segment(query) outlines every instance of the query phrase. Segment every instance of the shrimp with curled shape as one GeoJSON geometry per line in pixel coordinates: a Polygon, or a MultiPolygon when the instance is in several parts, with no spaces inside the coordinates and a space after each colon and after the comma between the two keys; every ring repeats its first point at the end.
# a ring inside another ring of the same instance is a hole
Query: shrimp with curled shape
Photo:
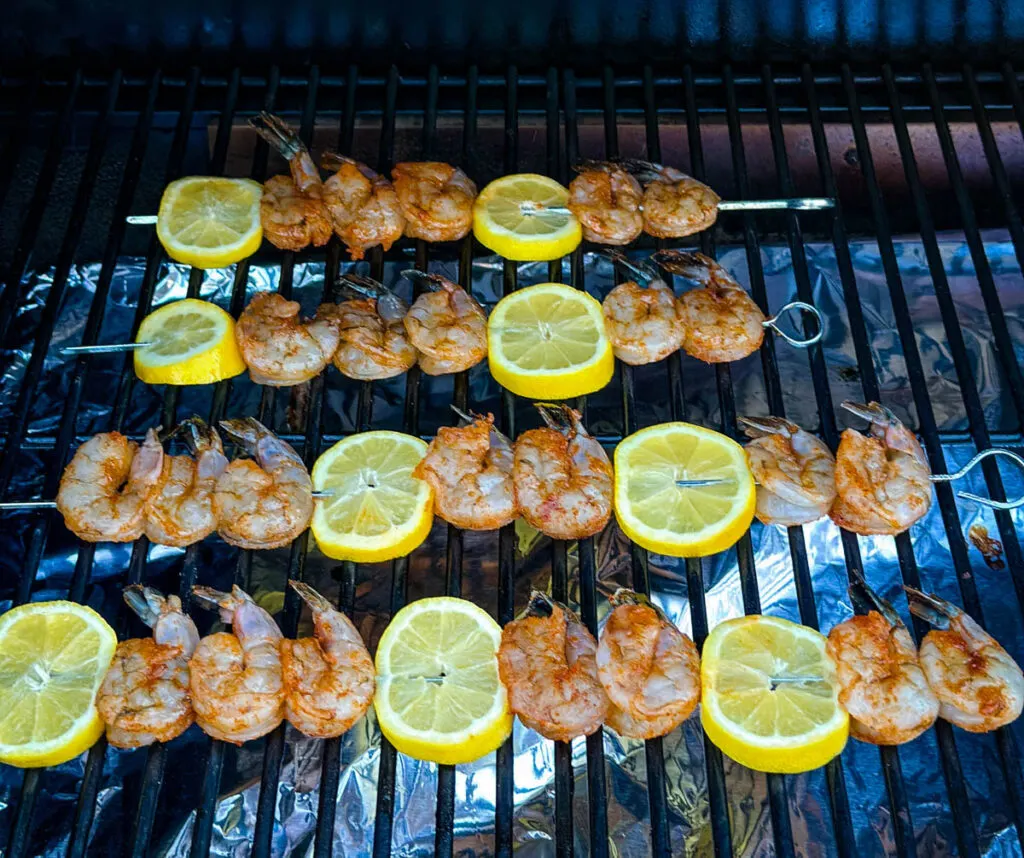
{"type": "Polygon", "coordinates": [[[133,748],[170,741],[185,731],[193,722],[194,716],[189,687],[189,661],[200,639],[193,621],[183,613],[180,600],[175,596],[165,597],[153,588],[133,584],[124,591],[124,600],[153,631],[152,637],[130,639],[119,642],[114,657],[97,694],[96,703],[97,711],[106,725],[107,740],[111,745],[121,748],[133,748]]]}
{"type": "Polygon", "coordinates": [[[457,284],[439,275],[410,270],[403,272],[403,276],[423,283],[428,290],[417,297],[405,315],[403,321],[409,340],[419,353],[419,364],[422,370],[430,376],[464,371],[479,363],[487,355],[487,317],[484,310],[471,294],[457,284]]]}
{"type": "Polygon", "coordinates": [[[643,183],[644,190],[642,206],[644,231],[658,238],[680,238],[705,230],[714,224],[717,218],[720,197],[708,186],[674,168],[643,161],[629,160],[621,164],[643,183]]]}
{"type": "Polygon", "coordinates": [[[333,153],[326,153],[321,160],[321,167],[333,173],[324,183],[323,198],[325,207],[335,232],[348,249],[353,260],[363,259],[366,250],[380,244],[385,252],[402,236],[406,222],[396,190],[389,180],[362,163],[348,157],[333,153]]]}
{"type": "Polygon", "coordinates": [[[837,452],[835,474],[837,496],[829,515],[838,526],[862,535],[893,535],[903,532],[928,512],[931,505],[930,472],[925,454],[915,436],[887,409],[878,403],[861,404],[844,402],[842,407],[871,422],[870,433],[865,435],[853,429],[843,430],[837,452]]]}
{"type": "Polygon", "coordinates": [[[314,637],[281,641],[282,674],[285,690],[285,718],[303,734],[315,738],[329,738],[339,736],[352,727],[364,714],[372,702],[375,689],[375,671],[373,662],[359,633],[345,614],[335,609],[330,602],[306,584],[292,580],[290,585],[313,611],[314,637]]]}
{"type": "Polygon", "coordinates": [[[220,424],[226,435],[256,459],[236,459],[229,464],[217,481],[213,503],[218,522],[218,533],[229,544],[248,549],[270,549],[286,546],[308,527],[313,511],[312,481],[302,460],[290,445],[276,436],[253,417],[234,420],[223,420],[220,424]]]}
{"type": "Polygon", "coordinates": [[[762,523],[791,526],[809,523],[827,515],[836,496],[835,479],[835,460],[827,446],[818,438],[790,421],[776,417],[739,417],[738,421],[752,441],[744,447],[757,486],[755,515],[762,523]]]}
{"type": "Polygon", "coordinates": [[[578,736],[589,735],[598,730],[608,714],[610,703],[598,677],[596,661],[597,643],[584,625],[569,609],[534,590],[527,609],[522,616],[504,627],[498,653],[499,675],[507,690],[510,708],[524,724],[549,739],[567,742],[578,736]]]}
{"type": "Polygon", "coordinates": [[[386,379],[403,374],[416,365],[418,353],[409,340],[404,321],[409,308],[403,299],[391,290],[369,278],[349,273],[341,278],[346,288],[360,296],[337,304],[332,311],[339,327],[340,344],[334,355],[334,364],[342,374],[353,379],[365,381],[386,379]]]}
{"type": "Polygon", "coordinates": [[[608,725],[624,736],[645,739],[666,735],[687,719],[699,703],[701,691],[699,655],[693,642],[642,597],[631,591],[620,588],[609,600],[614,607],[601,633],[596,656],[598,676],[612,704],[607,720],[608,725]]]}
{"type": "Polygon", "coordinates": [[[493,415],[473,417],[464,414],[464,424],[458,427],[441,427],[429,446],[425,456],[413,471],[413,476],[426,481],[434,488],[434,513],[457,527],[473,530],[497,529],[514,520],[517,515],[513,482],[513,453],[511,441],[493,426],[493,415]]]}
{"type": "Polygon", "coordinates": [[[228,593],[197,585],[192,591],[197,600],[206,607],[219,610],[222,621],[231,626],[232,631],[215,633],[201,639],[189,663],[191,692],[196,723],[211,737],[239,745],[269,733],[281,723],[284,713],[285,692],[280,649],[283,636],[271,616],[237,585],[228,593]]]}
{"type": "Polygon", "coordinates": [[[81,539],[91,542],[128,542],[139,538],[145,529],[147,509],[161,486],[164,452],[156,431],[150,428],[141,447],[118,432],[99,433],[79,447],[63,472],[56,497],[56,506],[63,516],[65,525],[81,539]]]}
{"type": "Polygon", "coordinates": [[[939,702],[939,716],[970,732],[988,732],[1008,724],[1019,717],[1024,707],[1024,673],[1004,648],[964,611],[939,597],[906,587],[911,612],[935,626],[920,643],[920,665],[939,702]]]}
{"type": "Polygon", "coordinates": [[[584,238],[589,241],[607,245],[625,245],[636,239],[643,230],[643,216],[641,209],[643,190],[639,182],[618,163],[585,160],[573,165],[578,174],[569,185],[568,207],[580,222],[584,238]]]}
{"type": "Polygon", "coordinates": [[[609,257],[617,267],[636,279],[619,284],[608,293],[602,305],[606,331],[616,357],[629,365],[639,365],[656,362],[669,356],[681,347],[683,339],[683,329],[677,300],[671,287],[647,264],[630,262],[623,254],[609,253],[609,257]]]}
{"type": "Polygon", "coordinates": [[[392,171],[394,186],[405,221],[405,235],[431,242],[455,241],[466,236],[472,227],[474,202],[477,194],[476,184],[460,169],[444,162],[403,162],[395,165],[392,171]]]}

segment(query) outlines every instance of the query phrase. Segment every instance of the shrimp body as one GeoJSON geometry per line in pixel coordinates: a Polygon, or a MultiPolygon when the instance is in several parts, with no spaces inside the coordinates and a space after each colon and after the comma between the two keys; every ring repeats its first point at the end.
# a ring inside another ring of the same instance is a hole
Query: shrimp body
{"type": "Polygon", "coordinates": [[[152,499],[159,492],[163,470],[164,452],[155,430],[150,428],[141,447],[118,432],[99,433],[81,445],[63,472],[56,497],[57,509],[63,514],[65,525],[81,539],[91,542],[128,542],[140,538],[145,528],[147,510],[152,499]]]}
{"type": "Polygon", "coordinates": [[[609,162],[583,161],[575,167],[579,175],[570,183],[568,207],[580,222],[585,240],[606,245],[626,245],[636,239],[643,230],[643,216],[641,212],[643,190],[639,182],[628,172],[617,164],[609,162]]]}
{"type": "Polygon", "coordinates": [[[508,692],[510,707],[523,723],[549,739],[567,742],[578,736],[589,735],[599,729],[609,710],[610,703],[598,677],[596,661],[597,642],[576,616],[566,608],[535,591],[525,616],[504,626],[498,654],[499,675],[508,692]]]}
{"type": "Polygon", "coordinates": [[[235,328],[236,341],[254,382],[270,386],[289,386],[299,384],[316,376],[329,364],[340,342],[339,327],[332,308],[321,307],[312,321],[302,321],[299,316],[300,305],[275,292],[260,292],[254,296],[239,318],[235,328]]]}
{"type": "Polygon", "coordinates": [[[120,642],[96,698],[97,711],[106,725],[106,733],[109,744],[121,748],[133,748],[172,740],[186,730],[194,721],[189,686],[189,661],[200,639],[193,621],[183,613],[180,600],[175,596],[165,597],[152,588],[133,585],[124,591],[125,601],[153,631],[153,637],[131,639],[120,642]]]}
{"type": "Polygon", "coordinates": [[[683,341],[683,328],[676,298],[670,286],[646,265],[628,263],[624,257],[612,258],[640,279],[621,283],[610,291],[603,301],[603,313],[607,335],[612,344],[615,356],[629,365],[641,365],[662,360],[679,349],[683,341]]]}
{"type": "Polygon", "coordinates": [[[499,528],[513,521],[517,514],[513,484],[513,454],[511,442],[493,426],[493,415],[488,414],[460,427],[440,427],[425,456],[413,471],[413,476],[426,481],[434,488],[434,513],[457,527],[473,530],[490,530],[499,528]]]}
{"type": "Polygon", "coordinates": [[[160,488],[147,509],[145,532],[150,541],[158,544],[182,547],[198,542],[217,529],[217,522],[213,507],[213,493],[218,479],[227,466],[220,438],[216,431],[196,417],[183,422],[180,427],[192,456],[165,456],[160,488]]]}
{"type": "Polygon", "coordinates": [[[306,467],[293,448],[251,417],[238,420],[223,420],[221,426],[227,435],[256,459],[232,461],[217,480],[213,503],[218,522],[218,533],[229,544],[248,549],[267,549],[283,547],[306,530],[313,513],[312,483],[306,467]]]}
{"type": "Polygon", "coordinates": [[[611,463],[599,442],[587,433],[581,422],[581,414],[565,405],[537,404],[538,409],[548,426],[528,431],[519,436],[514,447],[513,477],[516,505],[529,524],[554,539],[573,540],[595,535],[605,528],[611,515],[613,492],[611,463]]]}
{"type": "Polygon", "coordinates": [[[386,379],[403,374],[416,365],[418,353],[409,340],[404,321],[409,308],[399,296],[376,281],[349,274],[345,278],[345,284],[365,296],[341,302],[334,307],[333,312],[339,326],[340,344],[334,356],[335,365],[346,377],[366,381],[386,379]]]}
{"type": "Polygon", "coordinates": [[[835,460],[827,446],[818,438],[783,418],[772,417],[744,418],[738,419],[752,441],[745,446],[747,457],[757,486],[755,514],[762,523],[792,526],[812,522],[827,514],[835,498],[835,460]]]}
{"type": "Polygon", "coordinates": [[[862,535],[891,535],[903,532],[928,512],[931,504],[930,472],[925,454],[914,435],[887,409],[876,402],[865,404],[843,403],[843,407],[871,421],[870,433],[866,436],[853,429],[846,429],[842,434],[836,456],[835,476],[837,496],[829,515],[838,526],[862,535]]]}
{"type": "Polygon", "coordinates": [[[642,161],[628,161],[623,164],[645,184],[642,206],[644,231],[658,238],[675,238],[684,237],[704,230],[713,225],[717,218],[720,197],[708,186],[674,168],[642,161]]]}
{"type": "Polygon", "coordinates": [[[375,671],[373,662],[359,633],[345,614],[335,609],[330,602],[306,584],[294,580],[289,583],[313,611],[314,636],[295,640],[281,640],[282,675],[285,689],[285,718],[305,735],[315,738],[329,738],[339,736],[352,727],[364,714],[372,702],[375,689],[375,671]]]}
{"type": "Polygon", "coordinates": [[[465,237],[472,227],[473,206],[477,193],[477,187],[462,170],[442,162],[403,162],[395,165],[392,171],[394,186],[405,221],[405,235],[431,242],[455,241],[465,237]]]}
{"type": "Polygon", "coordinates": [[[219,608],[222,621],[231,625],[233,631],[210,634],[200,641],[189,663],[191,693],[196,722],[212,738],[237,744],[265,735],[277,727],[283,719],[285,694],[280,650],[282,634],[271,616],[254,602],[250,596],[235,585],[229,593],[199,586],[192,588],[196,598],[209,607],[219,608]]]}
{"type": "Polygon", "coordinates": [[[402,236],[405,226],[405,219],[398,196],[390,181],[360,162],[329,152],[321,159],[321,167],[334,173],[325,181],[323,193],[324,205],[336,234],[345,243],[353,260],[362,260],[367,249],[379,245],[386,251],[402,236]]]}
{"type": "Polygon", "coordinates": [[[480,304],[462,287],[440,276],[410,270],[403,275],[423,281],[429,290],[416,298],[403,320],[409,340],[419,353],[419,363],[422,370],[430,376],[464,371],[479,363],[487,355],[487,316],[480,304]]]}
{"type": "Polygon", "coordinates": [[[1007,651],[963,610],[933,595],[907,588],[911,612],[937,627],[925,636],[920,645],[920,662],[927,680],[939,701],[939,716],[970,732],[987,732],[1009,724],[1019,717],[1024,707],[1024,673],[1007,651]]]}

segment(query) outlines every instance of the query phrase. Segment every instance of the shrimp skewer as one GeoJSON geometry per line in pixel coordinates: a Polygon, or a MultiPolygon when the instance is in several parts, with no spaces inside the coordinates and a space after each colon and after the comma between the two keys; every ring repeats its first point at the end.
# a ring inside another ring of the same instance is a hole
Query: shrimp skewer
{"type": "Polygon", "coordinates": [[[626,245],[636,239],[643,230],[644,218],[640,208],[644,193],[639,182],[618,163],[585,160],[573,165],[578,174],[569,185],[568,209],[580,220],[584,238],[589,241],[607,245],[626,245]]]}
{"type": "Polygon", "coordinates": [[[394,186],[405,221],[405,235],[431,242],[455,241],[465,237],[472,227],[474,201],[477,195],[477,187],[461,169],[442,162],[402,162],[395,165],[392,171],[394,186]]]}
{"type": "Polygon", "coordinates": [[[334,355],[335,366],[347,377],[365,381],[386,379],[403,374],[416,365],[418,353],[409,340],[404,321],[409,308],[402,298],[382,284],[363,276],[349,273],[340,278],[347,289],[361,297],[340,302],[333,310],[339,326],[340,344],[334,355]]]}
{"type": "Polygon", "coordinates": [[[627,364],[638,365],[656,362],[669,356],[682,346],[684,333],[679,306],[673,291],[654,269],[644,263],[631,263],[622,253],[613,252],[606,254],[616,267],[635,279],[620,284],[610,291],[603,301],[603,313],[607,335],[612,344],[615,356],[627,364]]]}
{"type": "Polygon", "coordinates": [[[414,270],[402,271],[402,276],[425,285],[428,291],[417,297],[402,320],[409,340],[419,353],[419,366],[429,375],[463,372],[479,363],[487,355],[487,317],[484,310],[471,294],[457,284],[439,275],[414,270]]]}
{"type": "Polygon", "coordinates": [[[717,218],[720,197],[709,187],[675,168],[640,160],[622,161],[622,167],[628,170],[644,184],[642,208],[644,231],[658,238],[680,238],[702,231],[713,225],[717,218]]]}
{"type": "Polygon", "coordinates": [[[394,187],[389,180],[359,161],[334,153],[326,153],[321,160],[321,167],[333,173],[324,184],[323,196],[325,209],[335,232],[347,247],[353,260],[362,260],[367,249],[381,244],[385,252],[402,236],[406,223],[399,198],[394,187]]]}

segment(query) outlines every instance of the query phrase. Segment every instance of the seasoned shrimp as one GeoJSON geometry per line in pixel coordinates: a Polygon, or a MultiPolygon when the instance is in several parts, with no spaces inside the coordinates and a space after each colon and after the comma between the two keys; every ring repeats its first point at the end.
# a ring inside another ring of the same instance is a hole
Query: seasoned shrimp
{"type": "Polygon", "coordinates": [[[347,247],[353,260],[361,260],[368,249],[380,244],[386,252],[402,235],[405,228],[405,220],[397,193],[389,180],[362,163],[334,153],[327,153],[321,160],[322,168],[334,173],[324,183],[324,204],[335,232],[347,247]]]}
{"type": "Polygon", "coordinates": [[[636,176],[644,185],[643,204],[643,228],[648,234],[660,238],[680,238],[705,230],[714,224],[717,218],[720,197],[708,186],[676,169],[643,161],[632,160],[623,162],[623,166],[636,176]]]}
{"type": "Polygon", "coordinates": [[[455,241],[466,236],[472,227],[473,206],[477,193],[477,187],[462,170],[442,162],[403,162],[395,165],[392,171],[394,185],[405,221],[405,235],[431,242],[455,241]]]}
{"type": "Polygon", "coordinates": [[[339,325],[340,344],[334,356],[335,366],[347,377],[365,381],[386,379],[403,374],[416,364],[418,353],[410,342],[403,322],[409,307],[397,294],[369,278],[349,273],[342,278],[346,287],[362,297],[341,302],[332,310],[339,325]]]}
{"type": "Polygon", "coordinates": [[[153,588],[133,584],[124,591],[124,600],[153,631],[152,637],[131,639],[119,642],[114,657],[98,692],[96,702],[97,711],[105,724],[108,742],[115,747],[132,748],[170,741],[186,730],[193,722],[194,716],[189,687],[189,661],[200,639],[193,621],[183,613],[180,600],[175,596],[165,597],[153,588]]]}
{"type": "Polygon", "coordinates": [[[289,386],[299,384],[316,376],[329,364],[340,343],[339,325],[331,305],[319,307],[314,320],[300,320],[300,303],[288,300],[277,292],[258,292],[252,299],[239,318],[235,328],[235,336],[239,349],[254,382],[270,386],[289,386]]]}
{"type": "Polygon", "coordinates": [[[150,428],[141,447],[118,432],[100,433],[82,444],[62,473],[55,504],[63,516],[65,525],[81,539],[91,542],[128,542],[139,538],[144,531],[149,504],[161,487],[164,453],[156,431],[150,428]]]}
{"type": "Polygon", "coordinates": [[[499,675],[508,692],[510,708],[524,724],[549,739],[567,742],[578,736],[589,735],[598,730],[608,714],[610,703],[598,677],[596,658],[597,643],[583,624],[569,609],[534,590],[527,609],[518,619],[504,626],[498,654],[499,675]]]}
{"type": "Polygon", "coordinates": [[[573,166],[579,175],[569,184],[568,207],[580,222],[585,240],[607,245],[626,245],[636,239],[643,230],[643,216],[641,212],[643,189],[637,180],[618,163],[584,160],[573,166]]]}
{"type": "Polygon", "coordinates": [[[514,520],[517,514],[513,484],[513,453],[511,441],[493,426],[493,414],[485,417],[464,415],[464,423],[459,427],[441,427],[429,446],[425,456],[413,471],[413,476],[426,481],[434,488],[434,513],[457,527],[473,530],[497,529],[514,520]]]}
{"type": "Polygon", "coordinates": [[[1024,673],[1007,651],[964,611],[941,598],[906,587],[911,612],[937,627],[925,636],[920,645],[920,662],[927,680],[939,701],[939,716],[970,732],[987,732],[1009,724],[1019,717],[1024,707],[1024,673]]]}
{"type": "Polygon", "coordinates": [[[644,739],[666,735],[689,717],[699,702],[701,693],[699,656],[694,643],[642,597],[630,590],[620,589],[609,600],[614,607],[601,633],[596,656],[598,676],[612,704],[608,723],[621,735],[644,739]]]}
{"type": "Polygon", "coordinates": [[[833,627],[828,636],[827,651],[836,664],[840,703],[849,714],[851,734],[862,741],[880,745],[895,745],[911,741],[931,726],[939,715],[939,702],[929,685],[919,663],[917,649],[909,632],[892,606],[872,591],[861,579],[849,589],[855,604],[872,609],[866,614],[853,617],[833,627]]]}
{"type": "Polygon", "coordinates": [[[217,529],[217,521],[213,509],[213,493],[218,479],[228,465],[217,431],[196,417],[182,422],[178,427],[192,456],[164,456],[160,490],[151,501],[146,511],[145,532],[150,541],[158,544],[185,547],[201,540],[217,529]]]}
{"type": "Polygon", "coordinates": [[[683,332],[682,348],[690,355],[708,363],[718,363],[739,360],[756,351],[763,341],[765,317],[757,305],[725,269],[714,260],[700,253],[670,250],[663,250],[655,254],[655,259],[667,270],[698,283],[702,287],[688,291],[679,298],[679,309],[683,332]]]}
{"type": "Polygon", "coordinates": [[[548,427],[526,431],[517,439],[514,448],[513,480],[517,507],[531,526],[555,539],[571,540],[596,535],[606,526],[612,511],[612,466],[604,449],[582,426],[580,413],[565,405],[539,404],[537,408],[548,427]]]}
{"type": "Polygon", "coordinates": [[[683,329],[678,302],[670,286],[647,264],[630,262],[625,256],[617,253],[609,255],[615,265],[637,279],[625,282],[612,289],[603,301],[603,312],[607,334],[617,358],[630,365],[642,365],[662,360],[679,349],[683,341],[683,329]]]}
{"type": "Polygon", "coordinates": [[[260,207],[262,227],[265,237],[279,249],[299,251],[311,244],[318,247],[326,244],[333,231],[323,201],[323,186],[319,172],[304,143],[279,117],[264,112],[249,122],[260,135],[288,161],[291,176],[275,176],[266,181],[260,207]]]}
{"type": "Polygon", "coordinates": [[[790,526],[808,523],[827,515],[836,496],[835,479],[835,460],[830,450],[820,439],[791,422],[779,417],[740,417],[738,421],[752,441],[744,447],[757,486],[755,515],[762,523],[790,526]]]}
{"type": "Polygon", "coordinates": [[[878,403],[861,404],[844,402],[842,407],[872,422],[868,436],[853,429],[843,430],[836,456],[835,476],[837,496],[829,515],[838,526],[862,535],[893,535],[903,532],[928,512],[931,504],[930,472],[925,454],[915,436],[887,409],[878,403]]]}
{"type": "Polygon", "coordinates": [[[289,444],[280,439],[255,419],[248,417],[237,420],[224,420],[219,423],[228,437],[256,459],[233,460],[218,479],[214,496],[214,509],[218,522],[218,533],[227,542],[238,547],[250,549],[271,549],[286,546],[308,527],[313,511],[312,482],[303,461],[289,444]]]}
{"type": "Polygon", "coordinates": [[[290,585],[313,611],[314,636],[281,642],[282,672],[285,690],[285,718],[305,735],[315,738],[329,738],[339,736],[352,727],[364,714],[372,702],[375,689],[375,673],[374,664],[358,631],[344,614],[334,608],[330,602],[306,584],[292,580],[290,585]]]}
{"type": "Polygon", "coordinates": [[[419,353],[419,363],[422,370],[429,375],[439,375],[464,371],[479,363],[487,355],[487,316],[480,304],[465,289],[441,276],[414,270],[402,272],[405,278],[416,280],[425,285],[428,290],[416,298],[403,320],[409,340],[419,353]]]}
{"type": "Polygon", "coordinates": [[[232,632],[211,633],[200,641],[189,663],[191,692],[196,723],[211,737],[239,745],[269,733],[281,723],[284,713],[285,691],[282,677],[281,644],[283,636],[271,616],[240,588],[234,585],[230,594],[207,587],[195,586],[192,593],[204,607],[218,609],[223,622],[231,625],[232,632]]]}

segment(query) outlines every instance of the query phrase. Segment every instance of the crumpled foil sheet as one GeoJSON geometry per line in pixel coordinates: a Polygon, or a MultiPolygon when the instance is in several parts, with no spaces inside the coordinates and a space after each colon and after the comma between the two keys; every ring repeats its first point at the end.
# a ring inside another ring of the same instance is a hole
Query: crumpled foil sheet
{"type": "MultiPolygon", "coordinates": [[[[64,404],[69,366],[57,349],[79,343],[99,272],[97,264],[73,269],[8,499],[38,497],[64,404]]],[[[951,468],[958,468],[973,454],[954,369],[920,241],[907,239],[896,245],[931,395],[951,468]]],[[[954,237],[942,242],[942,251],[990,428],[1020,447],[1019,427],[999,368],[967,246],[954,237]]],[[[703,743],[696,715],[664,741],[673,853],[712,855],[703,743]]],[[[343,738],[334,854],[359,857],[371,853],[380,736],[371,712],[343,738]]],[[[876,245],[871,241],[850,245],[885,404],[916,426],[905,365],[876,245]]],[[[515,735],[515,840],[521,856],[554,855],[553,745],[517,724],[515,735]]],[[[290,729],[276,802],[273,855],[311,855],[323,745],[290,729]]],[[[1020,855],[994,738],[954,731],[973,813],[986,857],[1020,855]]],[[[612,855],[649,854],[649,815],[643,745],[604,731],[612,855]]],[[[150,854],[188,855],[201,777],[210,742],[195,726],[170,748],[150,854]]],[[[899,750],[920,855],[955,854],[956,837],[933,732],[899,750]]],[[[249,853],[260,784],[263,742],[227,749],[210,854],[237,857],[249,853]]],[[[832,246],[809,244],[807,253],[817,305],[829,319],[824,345],[834,401],[863,398],[832,246]]],[[[851,740],[843,756],[859,856],[882,856],[894,852],[893,828],[877,749],[851,740]]],[[[147,753],[107,750],[89,854],[118,854],[130,830],[147,753]]],[[[433,852],[436,767],[398,757],[393,855],[429,855],[433,852]]],[[[457,770],[455,849],[462,857],[494,854],[494,755],[457,770]]],[[[765,777],[725,761],[734,850],[741,856],[773,855],[765,777]]],[[[850,615],[839,530],[826,519],[803,528],[822,630],[850,615]]],[[[85,757],[46,772],[34,814],[33,854],[64,854],[85,757]]],[[[818,771],[786,779],[797,855],[836,855],[824,774],[818,771]]],[[[755,523],[751,533],[764,612],[798,619],[789,546],[785,532],[755,523]]],[[[4,355],[0,394],[0,422],[10,418],[52,274],[31,273],[13,330],[19,349],[4,355]]],[[[970,571],[981,593],[988,628],[1024,663],[1021,609],[1009,593],[1008,571],[989,567],[972,547],[970,571]]],[[[910,531],[924,587],[956,601],[959,593],[940,516],[936,507],[910,531]]],[[[108,428],[123,356],[93,356],[76,430],[83,437],[108,428]]],[[[997,236],[986,245],[1019,361],[1024,359],[1024,286],[1009,243],[997,236]]],[[[462,595],[494,611],[497,591],[495,534],[466,534],[462,595]]],[[[811,429],[818,425],[806,355],[779,342],[776,349],[788,416],[811,429]]],[[[144,263],[128,258],[117,266],[100,342],[124,342],[134,314],[144,263]]],[[[359,567],[355,620],[372,648],[386,622],[391,567],[383,565],[359,567]]],[[[132,548],[100,545],[86,596],[91,605],[124,623],[118,589],[132,548]]],[[[709,625],[743,612],[734,550],[704,560],[709,625]]],[[[78,545],[55,520],[33,592],[36,599],[64,597],[74,568],[78,545]]],[[[892,538],[860,539],[869,581],[907,616],[892,538]]],[[[439,594],[443,588],[445,527],[439,525],[410,561],[408,598],[439,594]]],[[[25,513],[0,518],[0,599],[11,599],[34,515],[25,513]]],[[[719,425],[714,370],[684,356],[683,373],[688,420],[713,427],[719,425]]],[[[650,558],[655,598],[685,631],[690,627],[683,563],[669,558],[650,558]]],[[[550,580],[549,541],[521,527],[517,555],[517,603],[550,580]]],[[[281,609],[287,552],[256,552],[249,587],[268,609],[281,609]]],[[[357,386],[328,369],[325,429],[330,437],[355,429],[357,386]]],[[[638,426],[669,419],[665,367],[637,369],[638,426]]],[[[596,542],[600,585],[629,585],[628,543],[613,524],[596,542]]],[[[760,361],[755,356],[731,366],[738,413],[767,413],[760,361]]],[[[450,421],[451,379],[423,379],[419,431],[426,436],[450,421]]],[[[780,307],[795,291],[788,248],[769,245],[762,254],[771,307],[780,307]]],[[[619,378],[589,401],[591,430],[612,439],[623,431],[619,378]]],[[[201,546],[200,582],[225,586],[233,575],[235,552],[215,538],[201,546]]],[[[124,429],[139,434],[159,421],[163,392],[136,383],[124,429]]],[[[374,427],[400,429],[405,381],[375,384],[374,427]]],[[[576,851],[585,855],[589,841],[584,743],[574,746],[576,851]]],[[[151,546],[144,579],[175,591],[182,551],[151,546]]],[[[11,824],[23,773],[0,766],[0,853],[11,824]]],[[[295,266],[294,295],[311,311],[323,292],[323,263],[295,266]]],[[[301,433],[302,390],[279,392],[271,411],[276,429],[301,433]]],[[[470,373],[470,402],[475,410],[500,412],[499,391],[482,366],[470,373]]],[[[308,582],[337,598],[337,565],[313,549],[304,570],[308,582]]],[[[474,263],[474,292],[487,303],[497,299],[502,266],[492,258],[474,263]]],[[[165,264],[156,288],[155,305],[185,296],[188,270],[165,264]]],[[[256,414],[261,390],[244,378],[233,382],[227,414],[256,414]]],[[[233,270],[208,272],[201,295],[227,307],[233,270]]],[[[586,287],[601,297],[613,283],[608,263],[587,257],[586,287]]],[[[209,412],[210,388],[183,389],[177,417],[209,412]]],[[[991,512],[961,500],[962,527],[981,524],[998,535],[991,512]]],[[[280,268],[252,266],[249,291],[277,288],[280,268]]],[[[729,248],[720,259],[741,281],[748,282],[744,249],[729,248]]],[[[520,283],[547,280],[546,266],[520,266],[520,283]]],[[[538,422],[527,402],[516,411],[519,431],[538,422]]],[[[1003,469],[1009,495],[1024,492],[1022,475],[1003,469]]],[[[960,487],[986,494],[980,472],[960,487]]],[[[388,263],[387,280],[397,285],[400,265],[388,263]]],[[[569,564],[575,594],[576,555],[572,547],[569,564]]],[[[453,276],[452,266],[437,262],[435,269],[453,276]]],[[[1015,739],[1024,744],[1024,730],[1018,721],[1015,739]]]]}

